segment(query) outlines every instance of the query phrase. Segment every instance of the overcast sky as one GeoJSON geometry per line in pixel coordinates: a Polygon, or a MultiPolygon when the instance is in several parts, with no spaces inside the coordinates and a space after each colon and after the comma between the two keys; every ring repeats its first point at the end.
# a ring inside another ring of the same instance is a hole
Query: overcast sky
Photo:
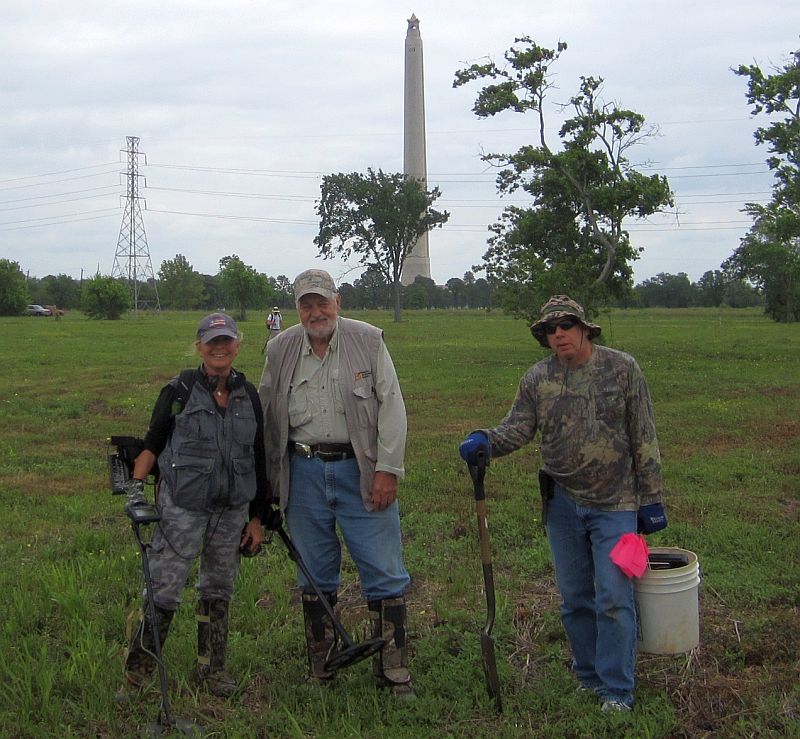
{"type": "Polygon", "coordinates": [[[221,257],[233,254],[267,275],[294,275],[311,265],[329,269],[338,279],[352,281],[362,272],[356,263],[320,260],[313,242],[318,226],[314,205],[324,173],[376,170],[402,171],[403,63],[407,17],[419,17],[424,52],[429,184],[442,190],[437,206],[451,212],[450,222],[430,237],[432,277],[440,284],[482,262],[488,228],[507,203],[524,204],[523,195],[500,199],[481,151],[510,153],[536,137],[534,118],[507,112],[484,121],[471,112],[478,85],[452,89],[454,71],[476,61],[499,60],[516,37],[527,35],[549,49],[564,40],[569,46],[557,65],[552,102],[564,102],[576,91],[579,75],[603,77],[606,98],[643,114],[661,135],[633,151],[631,159],[669,177],[680,214],[629,223],[632,239],[645,252],[634,268],[637,283],[661,272],[686,272],[693,281],[731,255],[749,225],[742,204],[768,200],[773,180],[764,163],[767,151],[754,145],[753,130],[766,120],[752,117],[745,98],[746,81],[729,70],[740,63],[779,66],[800,44],[800,4],[795,0],[677,0],[671,3],[569,0],[423,0],[404,4],[386,0],[274,0],[0,1],[0,257],[16,260],[29,275],[111,273],[123,215],[126,135],[139,137],[143,217],[153,269],[182,253],[199,272],[216,274],[221,257]]]}

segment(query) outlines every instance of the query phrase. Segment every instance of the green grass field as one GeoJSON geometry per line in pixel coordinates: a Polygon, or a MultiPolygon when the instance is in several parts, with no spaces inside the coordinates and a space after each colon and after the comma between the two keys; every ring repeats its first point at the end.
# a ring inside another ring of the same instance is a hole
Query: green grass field
{"type": "MultiPolygon", "coordinates": [[[[198,690],[193,679],[195,652],[194,591],[188,588],[165,649],[174,715],[202,723],[208,735],[231,737],[598,737],[797,736],[800,732],[800,618],[800,485],[800,325],[775,324],[754,310],[685,310],[613,311],[600,317],[605,344],[633,353],[650,381],[663,457],[670,528],[650,538],[653,545],[682,547],[697,553],[702,567],[700,647],[685,655],[639,655],[637,705],[632,714],[603,716],[592,699],[575,693],[546,543],[539,522],[536,444],[492,463],[486,482],[498,606],[495,630],[505,712],[497,716],[483,680],[479,634],[486,616],[471,482],[456,448],[469,430],[498,423],[511,404],[519,379],[528,366],[545,355],[523,323],[493,312],[406,311],[397,325],[388,313],[349,314],[382,326],[406,396],[410,429],[405,478],[400,489],[407,566],[415,580],[408,595],[412,666],[418,699],[402,704],[373,687],[370,664],[354,665],[327,687],[306,686],[302,615],[293,586],[293,567],[277,538],[256,559],[243,561],[232,611],[229,668],[248,685],[228,702],[198,690]]],[[[193,335],[200,315],[163,313],[95,323],[73,313],[62,318],[0,318],[7,345],[0,419],[0,590],[4,601],[0,649],[0,735],[12,737],[130,737],[157,715],[158,697],[150,693],[119,709],[112,698],[121,682],[125,622],[141,587],[141,561],[120,499],[108,491],[105,439],[112,434],[142,435],[161,385],[182,368],[196,365],[193,335]]],[[[358,640],[367,634],[367,618],[352,564],[347,562],[341,599],[343,622],[358,640]]],[[[264,315],[251,313],[237,367],[257,383],[263,361],[264,315]]]]}

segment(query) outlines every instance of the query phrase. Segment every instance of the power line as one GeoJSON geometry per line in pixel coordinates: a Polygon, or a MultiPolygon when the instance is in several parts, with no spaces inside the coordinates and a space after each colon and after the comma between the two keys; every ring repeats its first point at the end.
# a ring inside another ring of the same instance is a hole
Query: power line
{"type": "Polygon", "coordinates": [[[8,182],[18,181],[63,174],[90,169],[115,165],[118,165],[118,162],[112,162],[102,164],[90,165],[83,167],[69,169],[52,172],[5,179],[0,180],[0,184],[8,182]]]}

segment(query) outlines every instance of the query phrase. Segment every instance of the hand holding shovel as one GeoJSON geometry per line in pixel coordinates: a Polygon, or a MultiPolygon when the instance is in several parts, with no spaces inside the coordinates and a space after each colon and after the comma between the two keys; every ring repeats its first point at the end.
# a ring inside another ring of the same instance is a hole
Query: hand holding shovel
{"type": "Polygon", "coordinates": [[[487,455],[482,449],[475,454],[476,464],[468,464],[468,468],[473,481],[474,489],[483,575],[487,604],[487,620],[481,634],[481,649],[488,694],[494,699],[498,713],[502,711],[500,684],[497,672],[495,649],[495,640],[491,633],[495,618],[495,596],[492,565],[489,549],[489,541],[486,520],[486,507],[484,481],[487,463],[487,455]]]}

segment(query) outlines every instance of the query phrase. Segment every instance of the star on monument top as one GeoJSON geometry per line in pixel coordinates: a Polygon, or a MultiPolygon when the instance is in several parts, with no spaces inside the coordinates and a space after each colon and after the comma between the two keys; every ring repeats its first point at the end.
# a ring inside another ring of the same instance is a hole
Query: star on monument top
{"type": "Polygon", "coordinates": [[[411,18],[407,20],[409,26],[409,30],[414,29],[418,29],[420,21],[413,12],[411,18]]]}

